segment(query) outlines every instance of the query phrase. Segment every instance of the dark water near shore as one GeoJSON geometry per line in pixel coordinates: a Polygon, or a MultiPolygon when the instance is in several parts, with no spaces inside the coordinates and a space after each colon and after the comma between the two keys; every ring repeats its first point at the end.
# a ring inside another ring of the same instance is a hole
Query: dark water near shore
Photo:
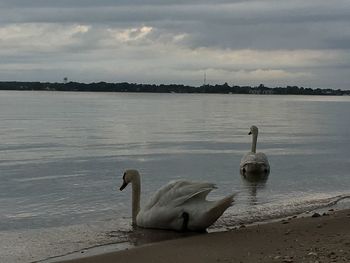
{"type": "Polygon", "coordinates": [[[213,199],[234,192],[238,192],[235,205],[229,209],[212,229],[218,229],[231,227],[241,222],[254,222],[301,212],[324,206],[350,194],[349,122],[350,110],[350,97],[284,96],[169,94],[74,93],[54,92],[16,92],[0,91],[0,98],[0,246],[0,258],[9,262],[17,260],[15,254],[22,254],[25,261],[36,260],[99,244],[127,241],[130,237],[130,190],[118,192],[124,168],[135,168],[141,171],[143,199],[170,180],[182,178],[215,182],[219,188],[209,196],[213,199]],[[258,150],[267,153],[271,167],[271,172],[267,180],[251,183],[242,179],[239,173],[239,163],[242,155],[250,149],[251,138],[247,134],[252,123],[259,127],[258,150]],[[31,255],[24,253],[24,247],[32,248],[31,255]],[[44,248],[34,249],[41,241],[44,248]]]}

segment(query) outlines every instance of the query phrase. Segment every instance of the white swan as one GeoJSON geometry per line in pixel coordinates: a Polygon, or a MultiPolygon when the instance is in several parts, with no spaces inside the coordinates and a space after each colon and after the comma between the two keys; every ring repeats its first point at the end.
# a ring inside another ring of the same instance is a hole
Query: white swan
{"type": "Polygon", "coordinates": [[[265,173],[263,174],[269,173],[270,170],[270,166],[266,155],[262,152],[256,153],[256,148],[258,133],[258,128],[255,126],[251,126],[250,130],[249,135],[252,135],[252,145],[251,152],[249,152],[242,157],[240,164],[240,168],[241,174],[245,175],[246,174],[259,173],[257,174],[265,173]]]}
{"type": "Polygon", "coordinates": [[[156,191],[143,208],[140,209],[140,195],[141,189],[140,180],[140,176],[137,170],[126,170],[123,176],[123,183],[119,190],[124,190],[128,183],[132,183],[132,220],[133,224],[141,227],[148,228],[170,229],[183,231],[187,230],[196,231],[204,230],[216,221],[232,203],[234,195],[230,195],[220,200],[214,201],[207,201],[206,198],[209,192],[216,188],[214,184],[197,182],[191,182],[183,180],[173,181],[170,182],[156,191]]]}

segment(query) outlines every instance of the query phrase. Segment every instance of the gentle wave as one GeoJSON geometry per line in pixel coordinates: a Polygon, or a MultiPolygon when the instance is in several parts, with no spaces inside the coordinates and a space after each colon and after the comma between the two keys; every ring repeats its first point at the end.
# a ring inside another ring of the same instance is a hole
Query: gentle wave
{"type": "MultiPolygon", "coordinates": [[[[214,230],[218,228],[227,228],[234,227],[241,224],[248,224],[282,218],[294,215],[312,211],[323,208],[331,207],[338,204],[342,200],[350,199],[350,193],[347,193],[334,196],[323,194],[307,196],[300,198],[293,199],[290,201],[282,200],[272,203],[262,204],[258,204],[254,206],[251,206],[249,210],[245,208],[240,211],[236,211],[235,209],[229,210],[210,228],[214,230]]],[[[350,209],[350,203],[348,207],[350,209]]]]}
{"type": "Polygon", "coordinates": [[[17,178],[13,179],[14,181],[21,182],[28,182],[42,180],[47,180],[58,179],[65,178],[78,177],[86,175],[84,173],[80,173],[78,174],[63,175],[49,176],[34,177],[28,178],[17,178]]]}

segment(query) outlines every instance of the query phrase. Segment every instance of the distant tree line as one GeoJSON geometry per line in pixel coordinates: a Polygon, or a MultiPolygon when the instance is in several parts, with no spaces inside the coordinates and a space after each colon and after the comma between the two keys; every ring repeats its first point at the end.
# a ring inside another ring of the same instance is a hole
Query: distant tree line
{"type": "Polygon", "coordinates": [[[238,94],[281,94],[285,95],[289,94],[298,95],[350,95],[350,90],[330,89],[316,89],[293,86],[279,87],[271,88],[261,84],[258,86],[241,86],[233,85],[231,86],[226,83],[213,85],[203,85],[199,87],[175,84],[162,84],[158,85],[152,84],[141,84],[122,82],[124,83],[112,83],[102,82],[85,84],[87,83],[70,82],[62,83],[36,82],[0,82],[0,90],[26,90],[59,91],[70,91],[93,92],[138,92],[161,93],[199,93],[238,94]]]}

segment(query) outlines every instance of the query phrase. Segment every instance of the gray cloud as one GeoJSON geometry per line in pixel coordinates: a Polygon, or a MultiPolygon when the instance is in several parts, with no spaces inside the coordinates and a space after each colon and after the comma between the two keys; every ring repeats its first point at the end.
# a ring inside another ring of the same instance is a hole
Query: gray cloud
{"type": "Polygon", "coordinates": [[[346,0],[330,1],[303,1],[299,0],[291,1],[272,0],[256,1],[207,1],[193,0],[170,1],[158,0],[144,1],[140,0],[98,1],[89,0],[61,1],[46,0],[8,1],[0,0],[0,79],[10,79],[17,75],[14,71],[21,72],[16,78],[42,78],[47,75],[47,80],[57,79],[68,69],[73,78],[83,81],[103,80],[116,81],[178,82],[199,85],[204,71],[210,73],[212,80],[219,82],[225,81],[246,84],[263,82],[267,84],[289,84],[300,83],[304,86],[311,85],[319,87],[349,88],[350,81],[342,79],[349,70],[350,26],[350,2],[346,0]]]}
{"type": "Polygon", "coordinates": [[[58,1],[25,1],[26,5],[18,7],[20,1],[10,1],[13,11],[9,12],[6,7],[1,9],[0,22],[5,23],[75,23],[117,25],[125,27],[145,24],[166,30],[182,31],[193,35],[193,46],[217,46],[225,48],[259,48],[268,49],[285,48],[289,49],[308,48],[337,48],[337,43],[342,48],[348,48],[347,42],[341,40],[349,36],[350,13],[347,2],[341,0],[337,6],[333,2],[321,1],[313,1],[306,3],[299,1],[280,1],[253,1],[230,3],[224,1],[213,4],[197,1],[184,1],[180,4],[170,1],[152,1],[142,4],[138,1],[102,1],[102,3],[95,1],[58,1]],[[340,28],[348,32],[343,37],[331,35],[340,28]]]}

